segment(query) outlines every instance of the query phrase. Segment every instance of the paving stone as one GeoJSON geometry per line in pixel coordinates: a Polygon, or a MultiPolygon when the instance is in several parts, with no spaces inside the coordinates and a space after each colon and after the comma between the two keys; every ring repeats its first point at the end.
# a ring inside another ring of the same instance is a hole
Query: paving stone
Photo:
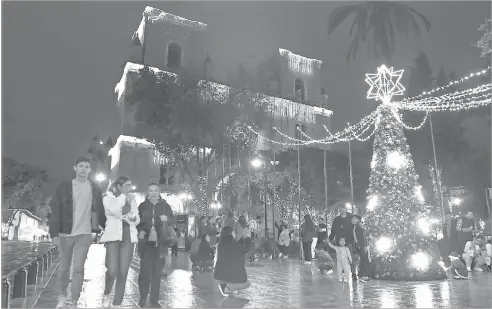
{"type": "MultiPolygon", "coordinates": [[[[492,284],[492,273],[472,273],[469,280],[447,280],[427,282],[410,282],[374,281],[367,283],[339,283],[334,275],[321,275],[313,265],[305,265],[298,260],[264,260],[247,264],[248,277],[252,286],[235,297],[224,298],[219,293],[211,272],[194,273],[189,270],[191,266],[185,253],[180,252],[178,258],[173,259],[172,264],[175,269],[169,276],[162,278],[160,304],[168,308],[210,308],[214,307],[237,308],[297,308],[301,307],[314,308],[368,307],[385,308],[492,308],[492,297],[490,292],[492,284]]],[[[85,271],[85,280],[79,307],[97,308],[101,307],[104,284],[104,264],[105,248],[100,245],[93,245],[90,249],[85,271]]],[[[137,284],[139,261],[136,257],[132,262],[126,287],[126,293],[123,305],[129,307],[137,307],[139,297],[137,284]]],[[[36,305],[35,308],[48,308],[56,305],[57,294],[48,287],[36,305]]],[[[50,286],[56,285],[56,277],[53,282],[50,286]]]]}

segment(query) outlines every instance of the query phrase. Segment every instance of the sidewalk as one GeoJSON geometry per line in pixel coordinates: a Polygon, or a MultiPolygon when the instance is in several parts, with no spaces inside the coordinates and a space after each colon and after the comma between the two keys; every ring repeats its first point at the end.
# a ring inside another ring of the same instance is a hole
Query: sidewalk
{"type": "MultiPolygon", "coordinates": [[[[468,281],[449,280],[430,282],[401,282],[375,281],[368,283],[351,285],[339,283],[334,275],[320,275],[315,266],[305,265],[297,260],[263,260],[246,266],[251,287],[234,298],[223,298],[218,292],[211,273],[193,274],[190,270],[187,254],[180,251],[178,258],[173,258],[173,266],[176,270],[167,278],[162,279],[160,304],[167,308],[202,308],[206,307],[247,308],[311,307],[322,308],[357,307],[415,308],[450,307],[475,307],[488,308],[492,307],[492,298],[490,291],[492,284],[492,273],[473,273],[468,281]]],[[[78,307],[97,308],[101,307],[104,284],[104,262],[105,250],[102,245],[91,245],[86,266],[84,287],[78,307]]],[[[129,273],[123,305],[136,308],[139,298],[137,283],[139,262],[135,257],[129,273]]],[[[34,307],[39,308],[55,308],[57,300],[56,278],[54,276],[34,307]]]]}

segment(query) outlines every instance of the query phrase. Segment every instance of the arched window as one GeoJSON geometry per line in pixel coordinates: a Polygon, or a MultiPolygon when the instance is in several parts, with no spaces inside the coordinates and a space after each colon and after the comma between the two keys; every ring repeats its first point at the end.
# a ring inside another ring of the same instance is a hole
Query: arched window
{"type": "Polygon", "coordinates": [[[299,99],[299,97],[301,101],[304,101],[305,99],[305,93],[304,82],[299,78],[298,77],[295,81],[295,91],[296,99],[299,99]]]}
{"type": "Polygon", "coordinates": [[[179,44],[175,43],[172,43],[168,45],[167,56],[167,67],[170,68],[180,68],[181,66],[181,48],[179,44]]]}

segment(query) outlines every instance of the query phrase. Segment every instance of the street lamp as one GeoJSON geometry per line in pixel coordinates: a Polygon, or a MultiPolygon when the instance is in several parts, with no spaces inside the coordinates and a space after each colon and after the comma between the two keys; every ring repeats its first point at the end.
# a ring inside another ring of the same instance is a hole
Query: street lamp
{"type": "Polygon", "coordinates": [[[212,201],[211,205],[212,211],[212,216],[216,217],[215,216],[215,212],[217,209],[217,216],[218,214],[218,209],[222,208],[221,207],[221,203],[217,201],[212,201]]]}
{"type": "Polygon", "coordinates": [[[262,167],[263,163],[263,161],[259,158],[254,158],[251,162],[252,167],[256,169],[258,169],[262,167]]]}
{"type": "Polygon", "coordinates": [[[102,173],[99,173],[95,175],[95,181],[99,183],[101,183],[107,180],[107,179],[106,175],[102,173]]]}

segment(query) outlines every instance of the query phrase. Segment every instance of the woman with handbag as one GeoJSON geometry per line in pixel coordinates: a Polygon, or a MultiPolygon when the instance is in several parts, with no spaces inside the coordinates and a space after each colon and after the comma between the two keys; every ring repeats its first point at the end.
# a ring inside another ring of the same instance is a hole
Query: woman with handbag
{"type": "Polygon", "coordinates": [[[133,257],[134,245],[137,241],[137,231],[136,227],[140,221],[138,214],[137,202],[131,193],[132,184],[129,178],[125,177],[118,177],[110,187],[108,192],[103,198],[103,203],[107,219],[105,231],[101,237],[100,242],[105,243],[106,249],[106,265],[107,269],[105,279],[105,287],[103,299],[103,307],[107,308],[111,306],[110,294],[116,280],[114,298],[112,302],[113,306],[120,306],[123,300],[128,272],[133,257]]]}
{"type": "Polygon", "coordinates": [[[139,243],[138,245],[140,260],[140,268],[138,280],[140,295],[139,307],[146,306],[148,293],[150,289],[150,303],[153,308],[161,308],[158,302],[160,289],[161,275],[162,270],[165,264],[165,257],[167,256],[168,246],[173,245],[170,243],[166,243],[166,235],[161,231],[172,227],[176,222],[172,210],[167,202],[160,197],[160,189],[157,184],[153,183],[148,186],[148,195],[145,201],[140,204],[138,208],[140,223],[137,227],[139,243]]]}

